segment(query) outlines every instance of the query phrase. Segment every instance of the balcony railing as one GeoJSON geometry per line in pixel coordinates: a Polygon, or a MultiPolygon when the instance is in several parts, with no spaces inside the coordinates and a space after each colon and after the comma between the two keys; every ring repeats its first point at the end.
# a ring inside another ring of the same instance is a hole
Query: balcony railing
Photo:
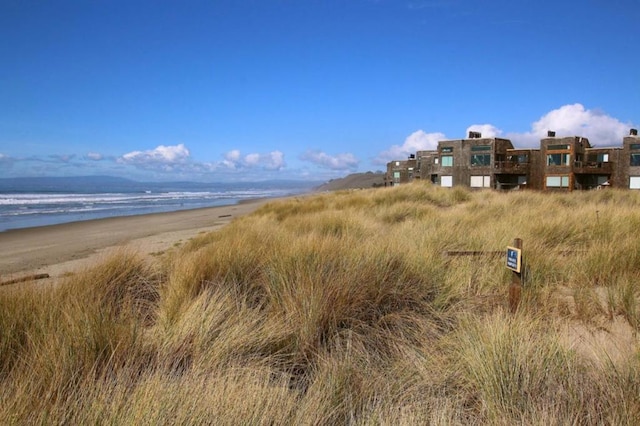
{"type": "Polygon", "coordinates": [[[528,172],[530,167],[530,163],[525,163],[510,161],[495,161],[494,164],[495,172],[500,173],[511,173],[515,174],[526,173],[528,172]]]}
{"type": "Polygon", "coordinates": [[[574,161],[574,173],[591,174],[608,174],[612,173],[613,167],[613,163],[609,162],[592,162],[574,161]]]}

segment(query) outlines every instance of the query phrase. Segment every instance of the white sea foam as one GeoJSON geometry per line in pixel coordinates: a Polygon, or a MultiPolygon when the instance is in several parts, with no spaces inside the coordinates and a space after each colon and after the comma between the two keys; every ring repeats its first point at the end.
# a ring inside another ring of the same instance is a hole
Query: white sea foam
{"type": "Polygon", "coordinates": [[[158,212],[162,212],[228,204],[232,204],[241,200],[255,198],[284,196],[292,193],[291,189],[243,189],[238,190],[206,191],[193,190],[177,191],[151,191],[142,189],[135,192],[91,193],[0,193],[0,231],[16,228],[45,225],[72,221],[158,212]]]}

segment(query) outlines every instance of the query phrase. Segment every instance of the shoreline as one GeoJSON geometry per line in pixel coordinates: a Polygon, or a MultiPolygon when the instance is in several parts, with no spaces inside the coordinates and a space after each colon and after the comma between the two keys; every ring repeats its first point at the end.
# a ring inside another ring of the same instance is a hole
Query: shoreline
{"type": "Polygon", "coordinates": [[[129,248],[147,255],[163,251],[189,239],[200,233],[214,231],[231,222],[234,218],[251,213],[262,205],[280,198],[257,198],[238,202],[234,204],[175,211],[105,218],[26,228],[12,229],[0,232],[0,283],[28,275],[49,274],[48,281],[89,266],[107,255],[110,250],[121,248],[129,248]]]}

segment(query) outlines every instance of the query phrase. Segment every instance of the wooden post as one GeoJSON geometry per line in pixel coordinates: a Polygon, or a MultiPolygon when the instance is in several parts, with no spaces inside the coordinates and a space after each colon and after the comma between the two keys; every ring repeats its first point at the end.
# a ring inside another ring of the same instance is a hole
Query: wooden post
{"type": "MultiPolygon", "coordinates": [[[[509,307],[511,314],[516,312],[520,302],[522,289],[522,275],[524,268],[522,264],[520,272],[512,271],[512,281],[509,287],[508,297],[509,303],[509,307]]],[[[513,247],[522,250],[522,241],[519,237],[513,240],[513,247]]]]}

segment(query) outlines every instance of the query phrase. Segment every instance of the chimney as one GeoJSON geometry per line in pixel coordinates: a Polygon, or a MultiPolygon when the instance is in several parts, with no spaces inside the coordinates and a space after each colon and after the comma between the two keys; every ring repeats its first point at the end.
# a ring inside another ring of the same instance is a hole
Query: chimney
{"type": "Polygon", "coordinates": [[[480,138],[482,137],[480,132],[470,131],[469,130],[468,137],[469,139],[473,139],[480,138]]]}
{"type": "Polygon", "coordinates": [[[549,130],[547,133],[547,136],[551,138],[551,137],[555,137],[556,136],[556,132],[554,131],[549,130]]]}
{"type": "Polygon", "coordinates": [[[631,128],[630,131],[630,135],[633,136],[638,136],[638,130],[634,128],[631,128]]]}

